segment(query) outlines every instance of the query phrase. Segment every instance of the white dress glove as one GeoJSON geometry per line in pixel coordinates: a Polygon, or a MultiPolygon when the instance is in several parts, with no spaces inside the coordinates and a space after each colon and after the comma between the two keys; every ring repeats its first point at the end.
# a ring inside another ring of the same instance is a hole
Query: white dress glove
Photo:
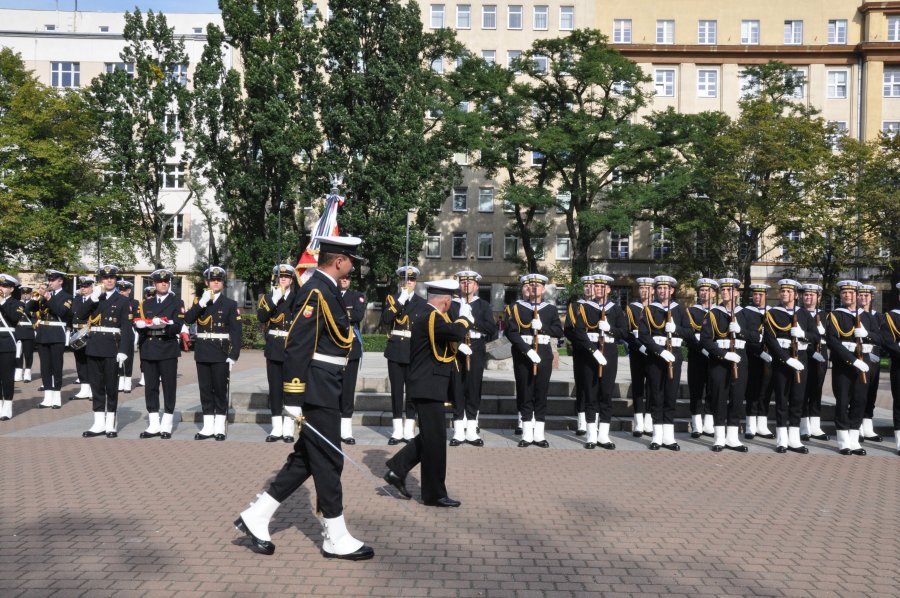
{"type": "Polygon", "coordinates": [[[227,358],[226,361],[226,362],[228,365],[229,370],[231,370],[235,364],[236,362],[237,361],[231,358],[227,358]]]}
{"type": "Polygon", "coordinates": [[[272,299],[273,303],[277,304],[282,298],[283,297],[283,293],[280,287],[277,287],[273,289],[272,295],[272,299]]]}
{"type": "Polygon", "coordinates": [[[741,360],[741,356],[738,354],[734,352],[726,352],[724,359],[731,362],[735,363],[739,363],[741,360]]]}
{"type": "Polygon", "coordinates": [[[871,362],[876,363],[876,364],[880,362],[880,357],[874,353],[869,353],[868,355],[871,362]]]}
{"type": "Polygon", "coordinates": [[[805,369],[802,363],[798,359],[794,358],[789,358],[786,362],[787,365],[797,371],[802,371],[805,369]]]}
{"type": "Polygon", "coordinates": [[[283,409],[295,418],[302,417],[302,408],[298,406],[293,406],[285,405],[283,409]]]}
{"type": "Polygon", "coordinates": [[[824,363],[826,360],[824,356],[820,353],[818,352],[814,352],[813,355],[813,359],[817,361],[817,362],[824,363]]]}
{"type": "Polygon", "coordinates": [[[123,353],[117,353],[116,357],[116,361],[119,366],[123,365],[127,360],[127,355],[123,353]]]}
{"type": "Polygon", "coordinates": [[[397,301],[400,305],[403,305],[409,300],[410,296],[409,292],[405,289],[399,294],[397,301]]]}
{"type": "Polygon", "coordinates": [[[474,323],[474,319],[473,314],[471,308],[469,304],[461,304],[459,311],[459,316],[467,320],[472,323],[474,323]]]}
{"type": "Polygon", "coordinates": [[[663,350],[660,354],[660,357],[669,363],[674,363],[675,359],[675,357],[673,353],[667,350],[663,350]]]}
{"type": "Polygon", "coordinates": [[[728,328],[729,332],[737,334],[741,332],[741,330],[740,323],[736,321],[731,321],[728,328]]]}
{"type": "Polygon", "coordinates": [[[771,355],[767,352],[763,352],[760,354],[760,358],[763,362],[768,363],[772,363],[773,360],[771,355]]]}
{"type": "Polygon", "coordinates": [[[95,285],[90,295],[90,299],[95,302],[99,302],[100,296],[102,293],[102,289],[99,285],[95,285]]]}
{"type": "Polygon", "coordinates": [[[855,368],[864,373],[869,371],[869,366],[863,360],[857,359],[852,364],[855,368]]]}
{"type": "Polygon", "coordinates": [[[542,328],[542,323],[540,319],[536,318],[532,320],[531,325],[533,331],[535,332],[539,332],[542,328]]]}
{"type": "Polygon", "coordinates": [[[862,326],[855,328],[854,333],[855,338],[864,338],[868,336],[868,331],[862,326]]]}
{"type": "Polygon", "coordinates": [[[611,327],[608,321],[606,320],[600,320],[598,324],[599,330],[605,333],[610,331],[611,327]]]}
{"type": "Polygon", "coordinates": [[[211,299],[211,295],[210,291],[206,290],[201,296],[198,303],[201,308],[205,308],[211,299]]]}
{"type": "Polygon", "coordinates": [[[532,349],[528,351],[527,356],[534,364],[538,364],[541,362],[541,358],[535,350],[532,349]]]}
{"type": "Polygon", "coordinates": [[[148,326],[147,325],[146,321],[143,319],[135,319],[134,324],[135,328],[140,329],[144,329],[148,326]]]}
{"type": "Polygon", "coordinates": [[[825,327],[821,324],[820,323],[817,327],[817,331],[819,335],[824,335],[826,331],[825,332],[825,327]]]}
{"type": "Polygon", "coordinates": [[[668,333],[674,333],[676,330],[676,326],[674,322],[672,321],[668,321],[665,325],[665,332],[668,333]]]}
{"type": "Polygon", "coordinates": [[[163,328],[165,325],[161,320],[159,317],[155,317],[152,319],[151,326],[153,328],[163,328]]]}
{"type": "Polygon", "coordinates": [[[464,355],[468,356],[472,354],[472,350],[468,345],[464,343],[460,343],[457,348],[458,348],[458,351],[464,355]]]}
{"type": "Polygon", "coordinates": [[[801,339],[805,339],[805,331],[801,327],[797,326],[793,326],[791,329],[790,334],[792,338],[801,339]]]}
{"type": "Polygon", "coordinates": [[[607,361],[603,354],[598,350],[594,350],[592,354],[594,358],[598,363],[598,364],[602,366],[607,364],[607,361]]]}

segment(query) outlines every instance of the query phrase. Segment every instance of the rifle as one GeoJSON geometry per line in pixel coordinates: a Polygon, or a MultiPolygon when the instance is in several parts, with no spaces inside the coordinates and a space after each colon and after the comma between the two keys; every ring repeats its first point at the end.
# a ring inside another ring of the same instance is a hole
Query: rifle
{"type": "MultiPolygon", "coordinates": [[[[857,337],[856,340],[856,346],[855,355],[857,360],[861,360],[863,356],[863,343],[861,338],[857,337]]],[[[861,319],[858,304],[858,298],[854,305],[856,314],[855,327],[860,328],[861,326],[861,319]]],[[[861,371],[859,373],[859,380],[863,385],[867,384],[867,377],[865,372],[861,371]]]]}
{"type": "MultiPolygon", "coordinates": [[[[672,336],[671,332],[666,331],[666,344],[665,348],[668,352],[672,353],[672,336]]],[[[668,362],[668,375],[669,379],[674,379],[674,366],[673,362],[668,362]]],[[[671,309],[669,303],[666,306],[666,322],[667,324],[672,321],[671,309]]]]}
{"type": "MultiPolygon", "coordinates": [[[[531,297],[533,308],[533,317],[532,322],[537,319],[539,319],[539,315],[538,304],[534,301],[536,294],[536,289],[537,285],[536,282],[532,282],[532,292],[531,297]]],[[[539,342],[538,341],[538,331],[533,330],[533,325],[532,323],[533,342],[533,350],[538,353],[539,342]]],[[[536,377],[538,372],[538,364],[534,362],[532,368],[533,376],[536,377]]]]}
{"type": "MultiPolygon", "coordinates": [[[[605,334],[602,329],[600,329],[598,342],[599,346],[599,350],[602,355],[605,351],[605,334]]],[[[606,321],[605,296],[604,297],[604,304],[601,308],[600,322],[606,321]]],[[[603,373],[603,366],[598,364],[598,377],[602,377],[603,373]]]]}
{"type": "MultiPolygon", "coordinates": [[[[465,344],[471,348],[471,338],[468,326],[467,331],[464,341],[465,344]]],[[[466,370],[468,373],[471,369],[471,355],[466,355],[466,370]]],[[[464,293],[460,292],[460,302],[462,306],[468,303],[464,293]]]]}
{"type": "MultiPolygon", "coordinates": [[[[798,359],[799,355],[798,344],[797,338],[792,335],[791,338],[791,357],[794,359],[798,359]]],[[[792,324],[792,328],[798,326],[797,310],[796,303],[793,309],[792,324]]],[[[801,375],[799,370],[795,370],[794,376],[796,384],[801,382],[801,375]]]]}
{"type": "MultiPolygon", "coordinates": [[[[731,308],[730,315],[730,323],[734,323],[736,321],[735,298],[735,292],[733,289],[730,307],[731,308]]],[[[732,379],[735,380],[739,378],[739,369],[737,363],[732,363],[732,379]]],[[[729,351],[733,353],[735,351],[736,339],[736,333],[731,332],[730,347],[729,351]]]]}

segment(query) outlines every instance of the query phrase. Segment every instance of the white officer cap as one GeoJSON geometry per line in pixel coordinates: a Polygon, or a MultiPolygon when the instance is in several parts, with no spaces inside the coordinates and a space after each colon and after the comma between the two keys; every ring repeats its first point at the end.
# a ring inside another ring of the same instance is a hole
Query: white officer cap
{"type": "Polygon", "coordinates": [[[294,267],[291,264],[285,263],[279,264],[273,267],[273,275],[280,275],[293,276],[295,273],[294,267]]]}
{"type": "Polygon", "coordinates": [[[801,290],[805,292],[814,292],[820,295],[823,291],[823,288],[819,285],[811,283],[801,284],[801,290]]]}
{"type": "Polygon", "coordinates": [[[718,288],[719,284],[716,280],[710,278],[702,277],[697,280],[696,284],[696,288],[698,289],[706,287],[706,288],[710,288],[714,289],[718,288]]]}
{"type": "Polygon", "coordinates": [[[19,281],[14,277],[3,272],[0,276],[0,286],[10,286],[14,287],[19,285],[19,281]]]}
{"type": "Polygon", "coordinates": [[[869,293],[871,294],[875,292],[876,288],[875,286],[867,284],[863,284],[861,283],[858,288],[858,292],[861,293],[869,293]]]}
{"type": "Polygon", "coordinates": [[[78,282],[79,286],[87,286],[95,284],[95,280],[94,277],[88,275],[78,276],[78,282]]]}
{"type": "Polygon", "coordinates": [[[797,290],[801,286],[799,282],[793,279],[786,278],[778,281],[778,286],[780,290],[797,290]]]}
{"type": "Polygon", "coordinates": [[[653,278],[654,286],[668,285],[674,288],[677,286],[677,281],[674,277],[667,275],[660,275],[653,278]]]}
{"type": "Polygon", "coordinates": [[[581,276],[579,280],[583,283],[592,283],[594,278],[593,275],[587,275],[585,276],[581,276]]]}
{"type": "Polygon", "coordinates": [[[611,285],[615,279],[611,276],[603,274],[597,274],[593,276],[593,280],[594,284],[604,284],[611,285]]]}
{"type": "Polygon", "coordinates": [[[464,270],[456,273],[455,275],[458,280],[469,280],[480,281],[482,277],[479,273],[471,270],[464,270]]]}
{"type": "Polygon", "coordinates": [[[751,283],[750,287],[752,292],[761,292],[765,293],[771,288],[770,285],[763,283],[751,283]]]}
{"type": "Polygon", "coordinates": [[[717,282],[719,289],[727,287],[732,288],[740,288],[741,282],[738,278],[726,277],[718,280],[717,282]]]}
{"type": "Polygon", "coordinates": [[[226,272],[224,268],[217,266],[209,266],[203,273],[204,279],[209,280],[224,280],[226,276],[226,272]]]}
{"type": "Polygon", "coordinates": [[[842,280],[837,283],[837,287],[839,291],[848,290],[858,291],[859,282],[854,280],[842,280]]]}
{"type": "Polygon", "coordinates": [[[48,281],[58,278],[66,278],[64,273],[54,269],[48,269],[44,271],[48,281]]]}
{"type": "Polygon", "coordinates": [[[654,282],[654,278],[650,277],[638,277],[636,280],[638,286],[653,286],[654,282]]]}
{"type": "Polygon", "coordinates": [[[539,284],[546,285],[549,281],[548,277],[538,273],[529,273],[520,277],[520,283],[524,285],[525,284],[535,283],[539,284]]]}
{"type": "Polygon", "coordinates": [[[397,275],[402,278],[416,279],[420,273],[420,271],[417,267],[413,266],[402,266],[395,271],[397,275]]]}
{"type": "Polygon", "coordinates": [[[427,293],[433,295],[451,295],[459,289],[459,282],[453,279],[438,279],[440,280],[429,281],[425,283],[427,293]]]}
{"type": "Polygon", "coordinates": [[[319,253],[326,253],[343,255],[355,260],[363,260],[364,258],[353,253],[363,241],[360,238],[352,236],[319,236],[314,239],[319,242],[319,253]]]}

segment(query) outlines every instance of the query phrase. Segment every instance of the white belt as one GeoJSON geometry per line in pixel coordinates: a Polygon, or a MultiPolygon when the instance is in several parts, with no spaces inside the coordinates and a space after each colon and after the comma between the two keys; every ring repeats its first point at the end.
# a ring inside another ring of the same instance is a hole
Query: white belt
{"type": "Polygon", "coordinates": [[[10,327],[0,327],[0,333],[4,332],[8,333],[12,333],[16,330],[14,328],[10,327]]]}
{"type": "Polygon", "coordinates": [[[19,321],[18,326],[24,326],[31,327],[33,323],[29,322],[20,322],[19,321]]]}
{"type": "MultiPolygon", "coordinates": [[[[722,339],[716,341],[718,347],[724,349],[729,350],[731,346],[731,339],[722,339]]],[[[746,340],[734,339],[734,349],[744,349],[746,344],[746,340]]]]}
{"type": "Polygon", "coordinates": [[[471,339],[478,339],[482,338],[483,334],[481,332],[473,331],[469,333],[470,340],[471,339]]]}
{"type": "Polygon", "coordinates": [[[196,334],[198,339],[211,340],[225,340],[230,339],[230,335],[225,333],[211,333],[204,332],[196,334]]]}
{"type": "Polygon", "coordinates": [[[411,338],[411,331],[405,330],[391,330],[391,335],[407,338],[411,338]]]}
{"type": "MultiPolygon", "coordinates": [[[[543,335],[539,334],[537,337],[538,341],[538,344],[549,344],[552,338],[548,335],[543,335]]],[[[521,335],[522,340],[528,344],[532,344],[534,337],[531,335],[521,335]]]]}
{"type": "Polygon", "coordinates": [[[94,326],[90,328],[91,333],[95,332],[115,334],[120,334],[121,330],[118,328],[110,327],[94,326]]]}
{"type": "Polygon", "coordinates": [[[269,330],[267,333],[272,336],[277,337],[287,337],[288,335],[288,331],[280,330],[269,330]]]}
{"type": "MultiPolygon", "coordinates": [[[[661,346],[665,346],[668,340],[667,337],[659,336],[653,336],[653,341],[657,344],[661,346]]],[[[672,347],[680,347],[682,344],[682,339],[674,336],[671,340],[672,347]]]]}
{"type": "MultiPolygon", "coordinates": [[[[777,340],[779,345],[781,348],[790,349],[792,343],[791,339],[778,338],[777,340]]],[[[797,350],[806,350],[809,343],[801,341],[797,341],[797,350]]]]}
{"type": "Polygon", "coordinates": [[[314,352],[312,359],[318,361],[320,361],[337,365],[344,367],[348,364],[348,358],[344,357],[332,356],[314,352]]]}
{"type": "Polygon", "coordinates": [[[73,324],[73,329],[78,330],[85,328],[88,325],[86,324],[75,324],[74,326],[73,324]]]}
{"type": "MultiPolygon", "coordinates": [[[[846,348],[851,351],[855,351],[857,347],[857,343],[845,342],[840,343],[846,348]]],[[[871,353],[875,345],[869,344],[865,344],[865,342],[862,346],[862,353],[871,353]]]]}
{"type": "Polygon", "coordinates": [[[65,322],[55,321],[40,321],[39,323],[40,325],[51,326],[56,326],[65,327],[66,323],[65,322]]]}
{"type": "Polygon", "coordinates": [[[612,343],[616,342],[615,341],[614,337],[606,334],[588,332],[587,335],[590,341],[594,342],[598,342],[602,336],[604,342],[612,343]]]}

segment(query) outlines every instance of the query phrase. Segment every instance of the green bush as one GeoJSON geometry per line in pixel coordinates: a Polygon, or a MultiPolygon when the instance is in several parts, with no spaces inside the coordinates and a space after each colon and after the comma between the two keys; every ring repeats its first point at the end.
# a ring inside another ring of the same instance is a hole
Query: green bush
{"type": "Polygon", "coordinates": [[[241,320],[243,326],[242,337],[242,349],[262,349],[266,343],[259,323],[254,315],[252,318],[244,316],[241,320]]]}

